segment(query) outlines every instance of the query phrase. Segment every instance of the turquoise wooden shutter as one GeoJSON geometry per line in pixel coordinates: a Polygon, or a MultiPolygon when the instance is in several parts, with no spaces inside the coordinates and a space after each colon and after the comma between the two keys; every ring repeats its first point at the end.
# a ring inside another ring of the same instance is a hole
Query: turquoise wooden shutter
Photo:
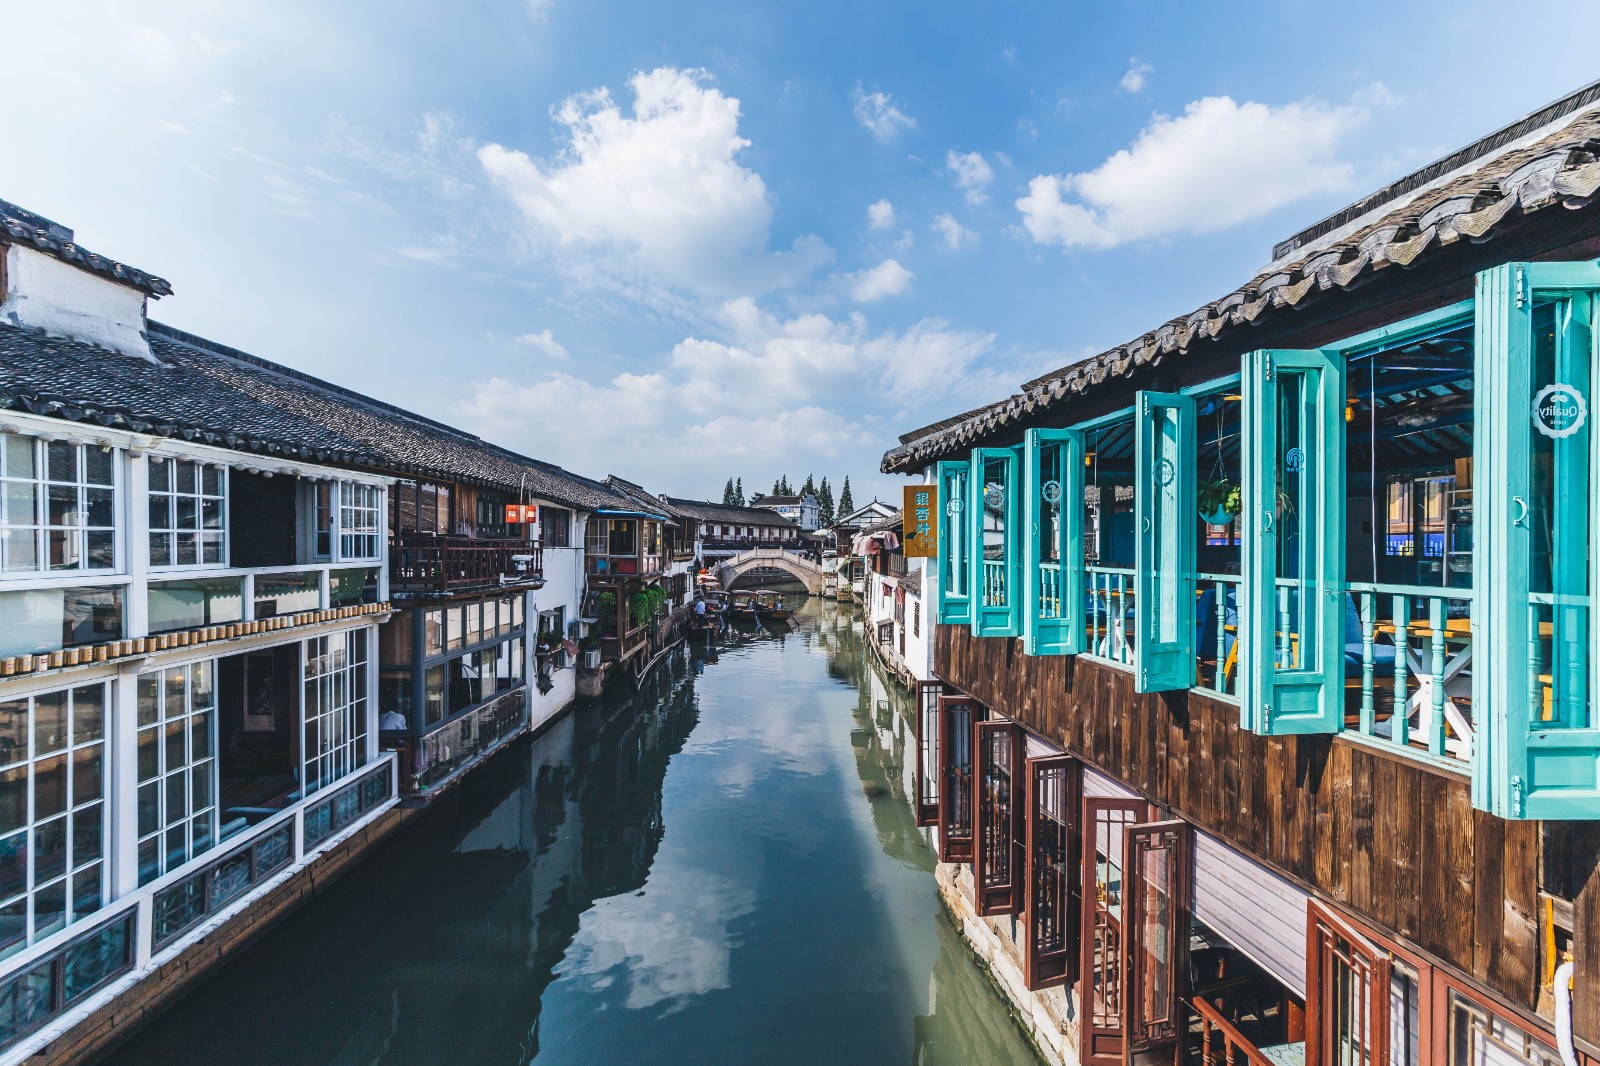
{"type": "Polygon", "coordinates": [[[972,633],[977,636],[1017,636],[1020,631],[1020,584],[1017,579],[1021,549],[1019,493],[1020,487],[1019,450],[1015,448],[982,448],[973,450],[971,463],[968,524],[971,562],[972,633]]]}
{"type": "Polygon", "coordinates": [[[1474,706],[1473,791],[1475,805],[1505,818],[1600,819],[1600,662],[1594,598],[1600,587],[1600,561],[1596,554],[1600,436],[1593,434],[1593,386],[1600,376],[1596,352],[1596,313],[1600,306],[1600,265],[1581,263],[1506,264],[1479,274],[1477,290],[1474,468],[1474,706]]]}
{"type": "Polygon", "coordinates": [[[1195,481],[1194,404],[1192,398],[1178,394],[1139,392],[1136,417],[1135,484],[1136,559],[1135,630],[1136,691],[1155,692],[1190,688],[1195,682],[1195,597],[1193,583],[1197,514],[1195,481]]]}
{"type": "Polygon", "coordinates": [[[1342,361],[1335,352],[1263,349],[1246,355],[1243,370],[1243,475],[1240,675],[1242,724],[1262,735],[1338,732],[1343,722],[1344,508],[1344,390],[1342,361]]]}
{"type": "Polygon", "coordinates": [[[1081,649],[1084,634],[1083,549],[1083,439],[1080,431],[1037,429],[1026,431],[1023,458],[1023,524],[1026,535],[1026,553],[1022,561],[1024,651],[1036,655],[1077,654],[1081,649]]]}
{"type": "Polygon", "coordinates": [[[937,463],[937,482],[940,488],[940,496],[945,512],[939,526],[938,543],[938,622],[945,624],[970,624],[972,616],[969,589],[970,570],[968,532],[965,516],[969,495],[969,463],[965,461],[937,463]]]}

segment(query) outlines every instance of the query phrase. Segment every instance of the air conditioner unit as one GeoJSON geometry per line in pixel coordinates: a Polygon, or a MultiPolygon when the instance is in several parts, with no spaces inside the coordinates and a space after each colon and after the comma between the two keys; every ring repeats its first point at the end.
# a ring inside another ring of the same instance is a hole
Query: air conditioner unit
{"type": "Polygon", "coordinates": [[[511,560],[516,571],[521,572],[526,572],[532,564],[534,556],[530,554],[512,554],[511,560]]]}
{"type": "Polygon", "coordinates": [[[590,649],[582,653],[582,665],[585,669],[594,670],[599,668],[601,660],[601,652],[597,649],[590,649]]]}

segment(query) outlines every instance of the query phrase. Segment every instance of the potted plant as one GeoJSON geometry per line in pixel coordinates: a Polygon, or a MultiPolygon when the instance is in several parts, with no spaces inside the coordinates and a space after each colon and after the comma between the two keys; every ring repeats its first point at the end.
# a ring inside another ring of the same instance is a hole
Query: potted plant
{"type": "Polygon", "coordinates": [[[608,636],[615,636],[616,631],[617,601],[616,593],[606,590],[598,595],[595,602],[597,614],[599,618],[603,635],[608,636]]]}
{"type": "Polygon", "coordinates": [[[1200,481],[1197,487],[1198,510],[1203,521],[1211,525],[1225,525],[1239,512],[1241,505],[1241,487],[1227,478],[1200,481]]]}

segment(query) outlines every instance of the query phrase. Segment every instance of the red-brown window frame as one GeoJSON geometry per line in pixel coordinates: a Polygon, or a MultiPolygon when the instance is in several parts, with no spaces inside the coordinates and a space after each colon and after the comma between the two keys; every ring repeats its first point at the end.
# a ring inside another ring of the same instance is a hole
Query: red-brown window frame
{"type": "Polygon", "coordinates": [[[938,744],[940,861],[951,863],[970,863],[973,858],[973,816],[971,807],[972,791],[974,724],[983,719],[986,710],[975,699],[961,695],[946,695],[939,698],[939,740],[938,744]]]}
{"type": "Polygon", "coordinates": [[[1190,887],[1192,872],[1192,829],[1186,821],[1173,819],[1127,826],[1124,830],[1123,905],[1123,932],[1121,945],[1123,1034],[1126,1053],[1175,1050],[1187,1027],[1187,966],[1190,923],[1190,887]],[[1158,962],[1167,969],[1168,983],[1162,1003],[1146,1003],[1143,995],[1152,958],[1142,937],[1149,921],[1145,857],[1162,851],[1167,852],[1167,875],[1164,887],[1168,902],[1165,958],[1158,962]]]}
{"type": "Polygon", "coordinates": [[[1028,758],[1026,765],[1025,896],[1024,976],[1027,987],[1034,991],[1070,984],[1078,979],[1081,892],[1083,881],[1081,868],[1082,764],[1067,755],[1028,758]],[[1059,814],[1046,814],[1041,806],[1049,798],[1054,798],[1059,814]]]}
{"type": "MultiPolygon", "coordinates": [[[[1389,1047],[1389,1011],[1391,976],[1389,946],[1317,899],[1308,900],[1305,1066],[1334,1066],[1336,1059],[1330,1043],[1336,1035],[1329,1029],[1331,1014],[1324,1002],[1324,990],[1334,986],[1335,939],[1348,943],[1351,950],[1345,954],[1358,960],[1366,971],[1368,991],[1364,1025],[1370,1036],[1365,1049],[1367,1060],[1361,1066],[1387,1066],[1389,1047]]],[[[1427,998],[1431,981],[1419,979],[1419,1018],[1431,1018],[1427,998]]]]}
{"type": "Polygon", "coordinates": [[[938,826],[940,821],[939,800],[940,795],[937,750],[939,713],[939,700],[943,693],[943,684],[937,680],[917,682],[915,729],[915,808],[916,824],[920,827],[938,826]]]}
{"type": "Polygon", "coordinates": [[[1022,909],[1025,857],[1022,844],[1025,831],[1023,812],[1026,799],[1026,736],[1021,726],[1011,720],[1000,719],[974,723],[972,794],[974,903],[979,916],[991,917],[1017,913],[1022,909]]]}

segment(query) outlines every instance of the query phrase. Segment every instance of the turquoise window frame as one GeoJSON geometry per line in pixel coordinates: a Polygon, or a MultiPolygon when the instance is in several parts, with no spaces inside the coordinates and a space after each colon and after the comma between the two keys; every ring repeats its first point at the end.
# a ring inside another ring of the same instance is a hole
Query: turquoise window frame
{"type": "Polygon", "coordinates": [[[1474,626],[1478,648],[1473,679],[1473,706],[1483,708],[1472,765],[1474,806],[1509,819],[1594,819],[1600,817],[1600,644],[1596,637],[1596,593],[1600,591],[1600,526],[1593,486],[1600,460],[1600,436],[1594,429],[1593,388],[1600,379],[1600,344],[1595,324],[1600,308],[1600,263],[1507,263],[1477,275],[1474,483],[1474,571],[1494,579],[1475,589],[1474,626]],[[1536,437],[1535,310],[1542,301],[1555,302],[1554,369],[1557,379],[1588,396],[1586,435],[1536,437]],[[1536,589],[1537,528],[1543,511],[1550,516],[1548,579],[1536,589]],[[1548,507],[1541,506],[1532,472],[1536,446],[1549,452],[1551,491],[1548,507]],[[1542,629],[1549,624],[1549,675],[1539,673],[1546,654],[1542,629]],[[1561,583],[1580,591],[1563,594],[1561,583]]]}
{"type": "Polygon", "coordinates": [[[938,582],[937,621],[942,624],[970,624],[972,617],[970,589],[970,543],[964,518],[970,481],[970,464],[963,460],[938,462],[936,472],[939,491],[945,512],[938,528],[938,582]],[[948,579],[952,575],[957,575],[961,583],[959,589],[948,579]]]}
{"type": "Polygon", "coordinates": [[[1194,400],[1187,394],[1140,391],[1137,399],[1134,500],[1135,504],[1135,690],[1142,693],[1189,689],[1195,683],[1195,543],[1198,519],[1194,458],[1196,454],[1194,400]]]}
{"type": "Polygon", "coordinates": [[[1343,616],[1345,537],[1344,355],[1343,347],[1311,350],[1265,349],[1244,356],[1241,379],[1243,401],[1242,530],[1239,663],[1241,720],[1245,727],[1263,735],[1333,733],[1343,728],[1343,616]],[[1290,449],[1281,482],[1278,455],[1281,434],[1290,432],[1279,425],[1278,408],[1285,382],[1314,378],[1315,396],[1300,383],[1302,438],[1315,446],[1290,449]],[[1302,529],[1318,528],[1314,546],[1302,534],[1292,556],[1285,544],[1282,509],[1297,505],[1302,529]],[[1297,504],[1280,503],[1279,485],[1297,483],[1297,504]],[[1290,569],[1299,586],[1279,587],[1279,576],[1290,569]],[[1314,523],[1304,516],[1308,503],[1315,503],[1314,523]],[[1295,665],[1278,665],[1280,654],[1287,654],[1295,665]]]}
{"type": "Polygon", "coordinates": [[[973,449],[970,468],[967,525],[970,548],[969,587],[972,607],[971,630],[973,635],[1014,637],[1020,634],[1022,590],[1018,575],[1021,553],[1020,516],[1020,446],[1004,448],[973,449]],[[986,463],[997,460],[1003,464],[1005,486],[1000,508],[1003,523],[1000,566],[995,568],[985,557],[985,487],[986,463]]]}
{"type": "Polygon", "coordinates": [[[1080,653],[1084,637],[1083,542],[1083,433],[1076,428],[1062,429],[1030,429],[1025,433],[1023,456],[1023,526],[1028,535],[1023,563],[1023,638],[1026,655],[1064,655],[1080,653]],[[1050,506],[1042,474],[1049,449],[1059,450],[1059,473],[1053,489],[1060,511],[1055,571],[1044,562],[1048,536],[1043,520],[1050,506]]]}

